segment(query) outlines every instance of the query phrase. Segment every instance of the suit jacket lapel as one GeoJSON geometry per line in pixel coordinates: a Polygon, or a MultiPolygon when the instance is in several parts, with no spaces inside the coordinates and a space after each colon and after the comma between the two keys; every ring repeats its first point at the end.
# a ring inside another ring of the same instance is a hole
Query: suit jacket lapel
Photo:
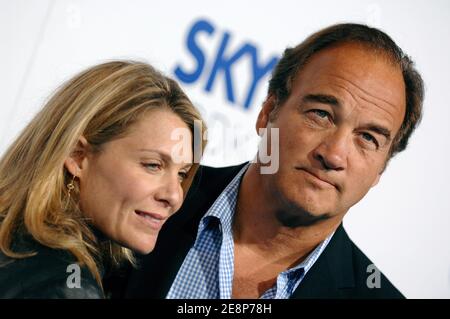
{"type": "Polygon", "coordinates": [[[290,298],[344,298],[346,294],[345,288],[351,288],[355,286],[353,270],[352,247],[351,242],[341,224],[337,229],[333,237],[324,251],[312,267],[308,272],[303,280],[290,298]]]}

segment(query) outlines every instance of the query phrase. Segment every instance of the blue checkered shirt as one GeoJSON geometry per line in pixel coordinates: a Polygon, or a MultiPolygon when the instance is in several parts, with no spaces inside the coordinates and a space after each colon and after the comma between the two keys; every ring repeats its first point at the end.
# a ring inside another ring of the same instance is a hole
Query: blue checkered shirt
{"type": "MultiPolygon", "coordinates": [[[[166,297],[170,299],[231,299],[234,267],[234,246],[232,228],[232,223],[241,179],[248,166],[246,164],[219,196],[201,220],[198,229],[196,240],[193,246],[189,251],[166,297]]],[[[326,247],[333,234],[331,234],[300,264],[279,274],[275,285],[262,294],[261,299],[289,299],[308,271],[326,247]]]]}

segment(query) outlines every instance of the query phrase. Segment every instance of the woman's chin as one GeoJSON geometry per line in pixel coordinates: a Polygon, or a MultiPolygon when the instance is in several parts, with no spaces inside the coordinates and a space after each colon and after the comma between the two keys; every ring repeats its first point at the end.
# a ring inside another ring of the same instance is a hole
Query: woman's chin
{"type": "Polygon", "coordinates": [[[148,254],[153,251],[155,246],[158,235],[153,233],[151,234],[139,232],[138,230],[134,229],[132,231],[124,232],[121,236],[117,236],[109,235],[109,239],[115,242],[121,246],[130,250],[137,254],[144,255],[148,254]]]}
{"type": "Polygon", "coordinates": [[[145,255],[148,254],[153,251],[153,250],[155,246],[155,242],[156,238],[151,238],[153,239],[145,241],[141,241],[138,243],[127,243],[126,247],[133,251],[133,252],[141,255],[145,255]]]}
{"type": "Polygon", "coordinates": [[[154,246],[153,244],[150,248],[146,248],[140,249],[142,248],[133,249],[131,248],[132,251],[136,253],[142,255],[146,255],[152,252],[154,248],[154,246]]]}

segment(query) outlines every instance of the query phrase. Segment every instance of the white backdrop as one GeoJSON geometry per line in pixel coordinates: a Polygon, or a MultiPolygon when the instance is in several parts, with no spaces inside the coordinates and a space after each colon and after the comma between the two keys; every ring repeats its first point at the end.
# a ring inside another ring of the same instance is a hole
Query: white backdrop
{"type": "Polygon", "coordinates": [[[448,77],[450,73],[450,1],[330,1],[321,0],[311,1],[230,1],[191,0],[187,1],[108,1],[0,0],[0,85],[2,102],[0,106],[0,152],[1,154],[59,84],[87,66],[113,59],[139,59],[150,63],[179,81],[206,118],[210,128],[210,144],[202,163],[217,166],[236,164],[252,158],[256,148],[255,119],[265,95],[268,77],[262,68],[273,59],[280,56],[285,47],[297,44],[313,31],[338,22],[353,22],[366,23],[383,29],[415,60],[426,84],[425,114],[422,123],[412,138],[408,149],[392,160],[380,183],[345,217],[344,223],[351,237],[408,298],[450,298],[450,194],[448,185],[450,178],[448,166],[450,129],[450,93],[448,77]],[[213,73],[216,60],[224,63],[242,49],[243,54],[232,64],[213,73]],[[177,67],[186,74],[184,80],[174,74],[177,67]],[[234,100],[227,95],[231,84],[234,100]],[[260,75],[254,79],[255,64],[260,75]],[[225,74],[228,69],[230,77],[227,85],[225,74]],[[255,93],[248,98],[251,84],[255,93]],[[193,39],[188,46],[189,33],[193,39]],[[223,55],[218,54],[222,45],[223,55]]]}

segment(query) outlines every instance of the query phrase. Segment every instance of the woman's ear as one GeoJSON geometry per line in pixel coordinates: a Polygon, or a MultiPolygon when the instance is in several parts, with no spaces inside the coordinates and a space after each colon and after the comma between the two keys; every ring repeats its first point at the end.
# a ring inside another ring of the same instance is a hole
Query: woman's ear
{"type": "Polygon", "coordinates": [[[80,177],[86,168],[87,164],[87,155],[89,151],[89,144],[84,136],[81,136],[78,140],[76,145],[64,162],[64,165],[69,172],[74,176],[80,177]]]}

